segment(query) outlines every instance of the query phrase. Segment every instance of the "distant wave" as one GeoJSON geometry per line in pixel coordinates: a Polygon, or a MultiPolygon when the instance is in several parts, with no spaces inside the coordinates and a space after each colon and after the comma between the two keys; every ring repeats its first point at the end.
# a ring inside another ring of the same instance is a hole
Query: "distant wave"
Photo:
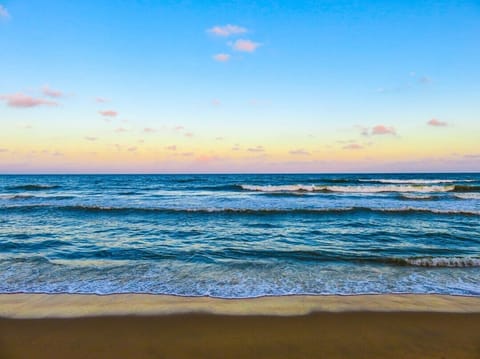
{"type": "Polygon", "coordinates": [[[480,215],[480,211],[458,210],[447,210],[427,208],[406,207],[388,208],[355,207],[321,208],[229,208],[215,207],[191,208],[159,207],[133,207],[82,205],[63,205],[57,206],[49,204],[40,204],[42,205],[6,206],[0,207],[0,211],[17,210],[23,210],[27,211],[45,208],[52,209],[57,209],[63,211],[79,211],[89,213],[98,213],[102,212],[107,213],[180,213],[196,213],[200,214],[217,213],[248,214],[257,215],[280,214],[313,214],[332,213],[361,212],[401,214],[416,213],[422,213],[462,215],[480,215]]]}
{"type": "Polygon", "coordinates": [[[480,200],[480,193],[476,192],[478,193],[460,193],[454,194],[454,196],[460,199],[465,199],[469,200],[472,199],[476,200],[480,200]]]}
{"type": "Polygon", "coordinates": [[[0,198],[4,199],[5,200],[26,200],[30,199],[53,200],[61,200],[72,199],[76,198],[76,196],[68,195],[57,195],[39,196],[27,194],[19,194],[17,195],[4,195],[0,196],[0,198]]]}
{"type": "Polygon", "coordinates": [[[423,179],[359,179],[360,182],[387,183],[385,184],[439,184],[444,183],[467,182],[473,182],[476,180],[462,180],[440,179],[435,179],[431,180],[423,179]]]}
{"type": "Polygon", "coordinates": [[[29,184],[25,185],[21,185],[13,186],[6,187],[6,189],[11,190],[23,190],[27,191],[46,190],[60,188],[60,186],[56,185],[52,185],[34,184],[29,184]]]}
{"type": "Polygon", "coordinates": [[[402,193],[417,192],[421,193],[450,192],[475,192],[480,191],[480,186],[454,185],[446,185],[442,186],[438,185],[389,185],[357,186],[323,186],[298,184],[294,185],[267,185],[263,186],[259,185],[249,185],[246,184],[240,185],[243,190],[271,193],[278,192],[322,192],[326,193],[330,192],[345,193],[370,193],[397,192],[402,193]]]}
{"type": "Polygon", "coordinates": [[[400,198],[410,200],[430,200],[434,198],[433,196],[424,194],[402,194],[401,193],[400,198]]]}

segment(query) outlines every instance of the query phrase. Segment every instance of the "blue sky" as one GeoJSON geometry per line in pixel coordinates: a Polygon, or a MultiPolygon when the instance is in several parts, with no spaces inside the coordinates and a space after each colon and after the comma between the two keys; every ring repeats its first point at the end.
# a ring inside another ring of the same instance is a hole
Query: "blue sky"
{"type": "Polygon", "coordinates": [[[393,170],[419,170],[425,163],[433,166],[431,170],[480,170],[480,117],[478,99],[480,95],[480,3],[473,1],[235,1],[80,1],[0,0],[0,100],[0,150],[0,170],[95,171],[109,163],[114,171],[198,170],[213,171],[266,171],[393,170]],[[57,105],[37,103],[31,106],[16,106],[9,101],[16,93],[35,99],[48,98],[57,105]],[[132,157],[122,166],[122,149],[135,148],[132,157]],[[390,129],[379,136],[372,136],[375,125],[390,129]],[[226,37],[211,29],[229,29],[238,29],[226,37]],[[104,118],[98,112],[108,110],[118,113],[114,118],[104,118]],[[172,156],[172,145],[187,156],[172,156]],[[247,48],[235,47],[238,40],[247,41],[247,48]],[[50,96],[45,89],[56,91],[58,96],[50,96]],[[95,138],[94,143],[85,143],[85,137],[95,138]],[[62,153],[50,159],[46,153],[62,153]],[[433,119],[441,126],[427,125],[433,119]],[[324,163],[335,160],[337,165],[324,163]]]}

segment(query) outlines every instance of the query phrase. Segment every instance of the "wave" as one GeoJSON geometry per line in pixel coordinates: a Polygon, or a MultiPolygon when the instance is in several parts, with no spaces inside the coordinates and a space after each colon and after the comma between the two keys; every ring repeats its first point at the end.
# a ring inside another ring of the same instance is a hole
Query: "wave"
{"type": "Polygon", "coordinates": [[[402,194],[401,193],[400,198],[410,200],[430,200],[434,198],[433,196],[424,194],[402,194]]]}
{"type": "Polygon", "coordinates": [[[7,200],[25,200],[32,199],[51,200],[63,200],[72,199],[76,198],[76,196],[68,195],[56,195],[40,196],[25,194],[20,194],[16,195],[6,195],[0,196],[0,198],[7,200]]]}
{"type": "Polygon", "coordinates": [[[467,199],[467,200],[471,199],[476,200],[480,200],[480,193],[476,192],[478,193],[462,193],[454,194],[454,196],[460,199],[467,199]]]}
{"type": "Polygon", "coordinates": [[[408,214],[423,213],[451,215],[472,215],[476,216],[480,215],[480,211],[458,210],[447,210],[427,208],[406,207],[388,208],[354,207],[306,208],[241,208],[209,207],[189,208],[167,207],[122,207],[87,205],[62,205],[40,204],[42,205],[6,206],[0,207],[0,211],[19,210],[30,211],[44,208],[51,209],[57,209],[63,211],[77,211],[89,213],[166,213],[178,214],[181,213],[216,214],[214,213],[264,215],[273,214],[326,214],[330,213],[335,214],[358,212],[363,213],[367,212],[374,213],[408,214]]]}
{"type": "Polygon", "coordinates": [[[58,185],[52,185],[34,184],[29,184],[25,185],[21,185],[11,186],[6,187],[6,189],[11,190],[24,190],[28,191],[45,190],[55,189],[61,187],[58,185]]]}
{"type": "Polygon", "coordinates": [[[451,185],[449,186],[428,186],[398,185],[374,186],[321,186],[296,184],[298,185],[268,185],[264,186],[250,185],[241,185],[242,189],[250,191],[265,192],[321,192],[326,193],[330,192],[345,193],[372,193],[395,192],[399,192],[403,193],[408,192],[446,192],[455,191],[456,186],[451,185]]]}
{"type": "MultiPolygon", "coordinates": [[[[92,264],[96,267],[104,262],[112,266],[130,266],[134,264],[130,260],[163,260],[190,261],[194,255],[197,261],[208,263],[213,263],[217,260],[230,259],[243,260],[247,262],[233,264],[241,267],[251,264],[253,259],[269,259],[269,258],[300,261],[321,262],[346,262],[379,264],[393,266],[431,267],[446,268],[469,268],[480,267],[480,257],[467,256],[463,257],[390,257],[341,254],[329,251],[315,250],[264,250],[254,249],[250,250],[235,248],[209,249],[200,251],[186,250],[179,250],[159,252],[148,249],[129,248],[119,249],[98,248],[93,250],[69,252],[64,254],[62,258],[52,259],[37,255],[26,257],[22,256],[2,259],[0,262],[15,263],[51,264],[63,266],[87,266],[92,264]]],[[[64,242],[52,240],[34,244],[10,243],[15,249],[34,250],[46,245],[53,246],[64,246],[64,242]]],[[[257,262],[255,266],[261,266],[263,262],[257,262]]],[[[265,263],[268,267],[270,264],[265,263]]]]}
{"type": "Polygon", "coordinates": [[[451,192],[480,192],[480,186],[456,185],[379,185],[367,186],[369,185],[351,186],[325,186],[297,184],[295,185],[249,185],[245,184],[239,186],[244,190],[258,192],[272,193],[279,192],[305,192],[336,193],[387,193],[391,192],[404,193],[428,193],[451,192]]]}
{"type": "Polygon", "coordinates": [[[403,262],[407,265],[417,266],[424,267],[480,267],[480,258],[476,257],[426,257],[422,258],[415,258],[399,259],[399,263],[403,262]]]}
{"type": "Polygon", "coordinates": [[[476,180],[464,180],[442,179],[435,179],[431,180],[425,179],[359,179],[360,182],[371,182],[375,183],[396,184],[438,184],[445,183],[466,182],[473,182],[476,180]]]}
{"type": "Polygon", "coordinates": [[[480,186],[476,186],[460,185],[455,185],[453,191],[454,192],[480,192],[480,186]]]}

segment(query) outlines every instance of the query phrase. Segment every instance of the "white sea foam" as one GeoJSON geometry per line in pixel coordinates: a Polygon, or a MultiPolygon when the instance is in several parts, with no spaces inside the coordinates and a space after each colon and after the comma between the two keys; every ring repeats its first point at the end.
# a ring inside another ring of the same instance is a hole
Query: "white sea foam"
{"type": "Polygon", "coordinates": [[[454,194],[455,197],[462,199],[467,199],[480,200],[480,193],[457,193],[459,194],[454,194]]]}
{"type": "Polygon", "coordinates": [[[410,258],[405,260],[408,264],[417,266],[428,267],[480,267],[480,258],[470,257],[434,257],[432,258],[410,258]]]}
{"type": "Polygon", "coordinates": [[[430,186],[408,185],[385,185],[383,186],[327,186],[326,189],[333,192],[356,193],[370,193],[393,192],[422,192],[420,193],[429,192],[445,192],[454,191],[454,185],[446,186],[430,186]]]}
{"type": "Polygon", "coordinates": [[[431,199],[432,197],[432,196],[424,194],[402,194],[402,198],[403,197],[407,199],[418,200],[424,200],[431,199]]]}

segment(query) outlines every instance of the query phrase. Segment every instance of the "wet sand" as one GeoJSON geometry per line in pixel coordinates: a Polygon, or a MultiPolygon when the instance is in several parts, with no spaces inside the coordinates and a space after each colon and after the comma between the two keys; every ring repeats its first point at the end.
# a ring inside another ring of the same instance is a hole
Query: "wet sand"
{"type": "Polygon", "coordinates": [[[480,298],[437,296],[397,296],[307,297],[299,296],[236,300],[134,295],[105,296],[33,295],[0,295],[0,358],[189,358],[460,358],[480,358],[480,298]],[[423,307],[431,302],[430,311],[423,307]],[[65,310],[70,308],[70,316],[65,310]]]}

